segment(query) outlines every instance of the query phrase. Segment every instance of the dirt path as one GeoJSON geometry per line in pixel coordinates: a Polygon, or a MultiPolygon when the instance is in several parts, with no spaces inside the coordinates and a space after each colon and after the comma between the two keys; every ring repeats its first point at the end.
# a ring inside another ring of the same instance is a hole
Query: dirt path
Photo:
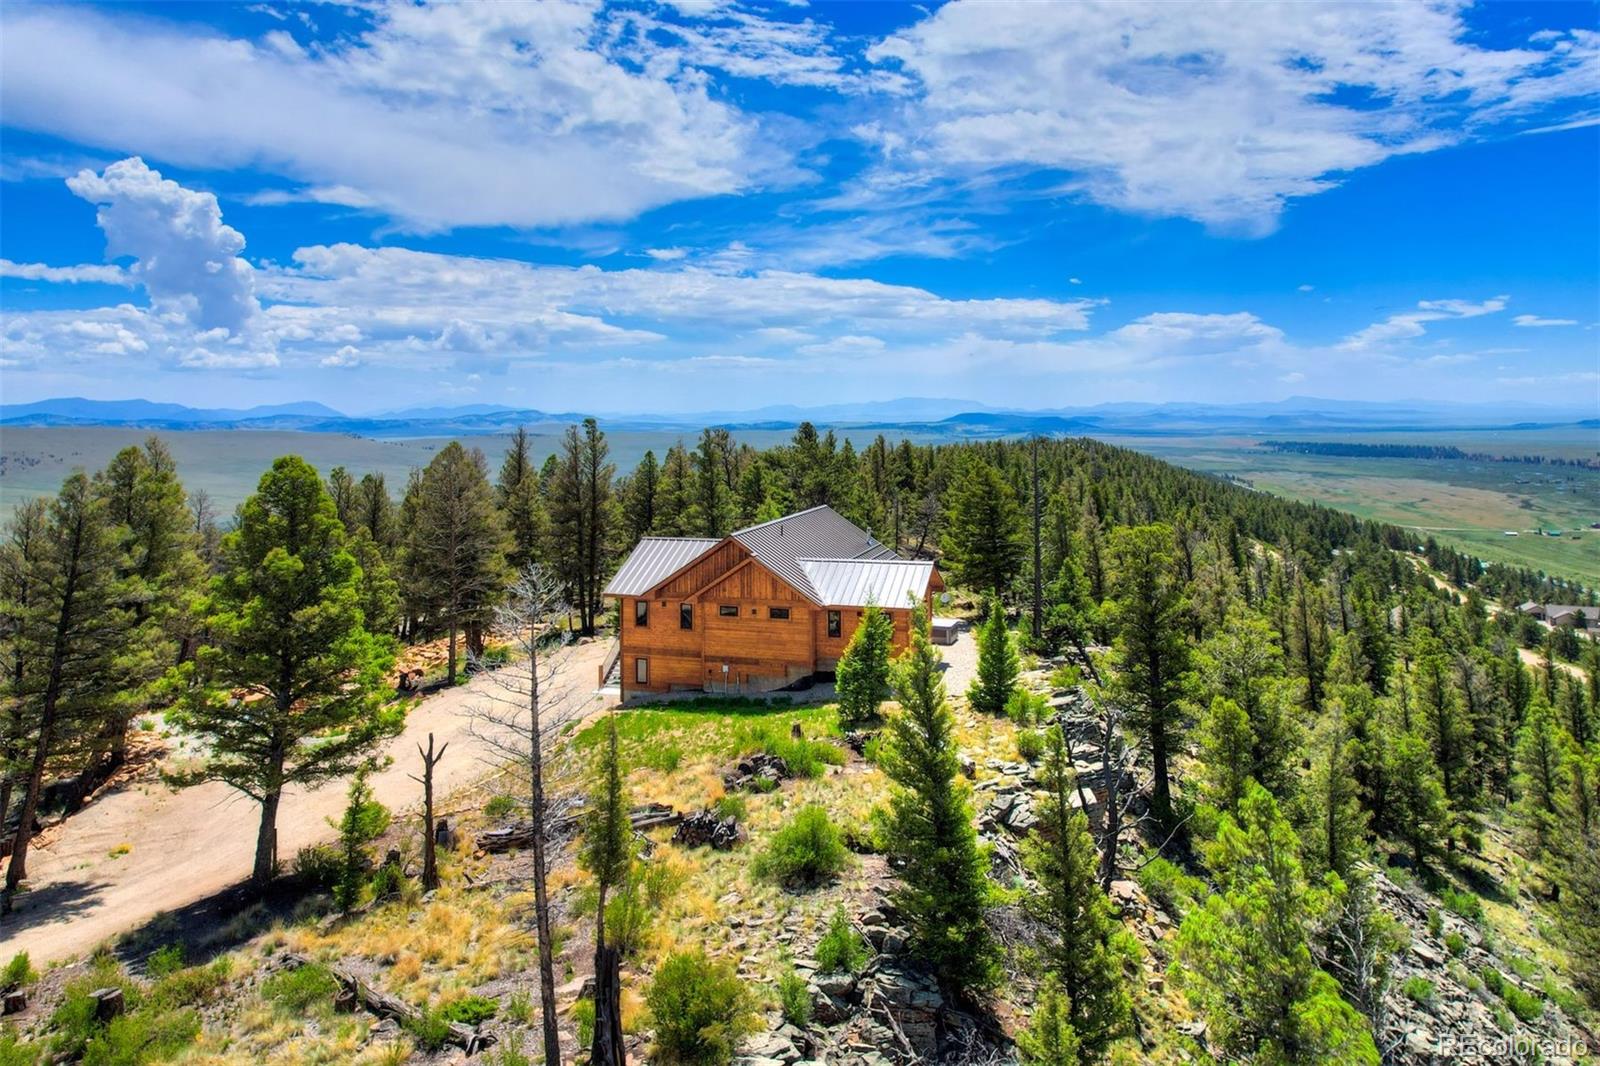
{"type": "MultiPolygon", "coordinates": [[[[37,965],[87,952],[106,939],[170,911],[218,893],[249,876],[260,811],[255,804],[218,782],[173,792],[154,781],[140,781],[110,791],[70,820],[51,843],[30,853],[30,891],[18,898],[17,912],[0,925],[0,957],[27,950],[37,965]],[[115,855],[124,844],[132,850],[115,855]]],[[[436,790],[442,795],[478,780],[489,771],[487,745],[470,733],[471,711],[496,691],[491,680],[481,676],[468,685],[430,697],[409,713],[404,732],[386,748],[395,763],[371,779],[376,798],[398,812],[419,803],[418,787],[406,774],[418,771],[416,745],[430,733],[452,747],[436,772],[436,790]]],[[[299,849],[333,836],[326,820],[343,810],[346,785],[337,780],[312,791],[291,791],[283,800],[278,821],[280,861],[288,864],[299,849]]],[[[601,701],[593,686],[608,642],[598,640],[565,650],[563,688],[570,684],[570,695],[556,713],[586,713],[601,701]]]]}

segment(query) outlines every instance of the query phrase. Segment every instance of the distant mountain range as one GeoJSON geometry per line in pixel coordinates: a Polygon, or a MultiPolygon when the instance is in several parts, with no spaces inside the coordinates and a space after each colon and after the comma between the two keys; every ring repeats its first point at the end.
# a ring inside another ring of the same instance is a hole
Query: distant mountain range
{"type": "MultiPolygon", "coordinates": [[[[1420,401],[1367,402],[1295,397],[1279,401],[1232,404],[1168,403],[1119,403],[1035,411],[995,408],[953,399],[913,398],[804,407],[784,404],[751,410],[668,413],[595,414],[607,429],[643,431],[723,426],[732,429],[792,429],[801,422],[861,430],[912,431],[957,439],[1028,435],[1170,436],[1203,434],[1465,429],[1519,429],[1594,420],[1594,408],[1566,408],[1521,404],[1451,404],[1420,401]]],[[[118,401],[59,398],[24,404],[0,405],[0,426],[112,426],[169,430],[222,429],[343,433],[378,438],[442,437],[502,434],[521,426],[549,429],[581,421],[585,413],[543,411],[492,404],[417,407],[366,415],[348,415],[316,402],[212,409],[134,399],[118,401]]]]}

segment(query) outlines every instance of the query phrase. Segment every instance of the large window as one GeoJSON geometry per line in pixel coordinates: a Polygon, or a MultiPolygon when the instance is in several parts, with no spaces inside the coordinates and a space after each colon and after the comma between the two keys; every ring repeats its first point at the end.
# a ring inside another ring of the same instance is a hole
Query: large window
{"type": "Polygon", "coordinates": [[[727,604],[721,604],[718,608],[718,614],[722,617],[738,617],[739,613],[739,609],[737,605],[727,604]]]}
{"type": "Polygon", "coordinates": [[[787,607],[775,607],[769,607],[769,618],[775,620],[788,620],[790,616],[790,609],[787,607]]]}
{"type": "Polygon", "coordinates": [[[647,600],[640,599],[635,601],[635,622],[636,626],[647,627],[649,623],[649,604],[647,600]]]}
{"type": "Polygon", "coordinates": [[[693,630],[693,604],[685,602],[680,605],[680,628],[684,630],[693,630]]]}
{"type": "Polygon", "coordinates": [[[635,658],[635,680],[637,684],[649,684],[649,659],[644,657],[635,658]]]}
{"type": "Polygon", "coordinates": [[[827,612],[827,635],[831,638],[837,638],[841,636],[842,630],[842,625],[841,612],[836,610],[831,610],[827,612]]]}

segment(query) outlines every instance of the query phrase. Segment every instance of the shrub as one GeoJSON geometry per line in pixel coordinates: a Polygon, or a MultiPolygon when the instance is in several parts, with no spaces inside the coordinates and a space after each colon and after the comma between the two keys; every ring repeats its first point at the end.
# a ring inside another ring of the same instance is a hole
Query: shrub
{"type": "Polygon", "coordinates": [[[834,876],[845,866],[849,856],[841,832],[830,820],[825,809],[818,805],[808,805],[800,810],[789,824],[774,833],[765,852],[757,858],[753,869],[757,875],[788,885],[813,884],[834,876]]]}
{"type": "Polygon", "coordinates": [[[574,1003],[572,1014],[576,1032],[577,1042],[580,1049],[588,1049],[592,1047],[596,1014],[595,1002],[589,998],[581,998],[574,1003]]]}
{"type": "Polygon", "coordinates": [[[262,983],[261,996],[282,1005],[292,1013],[303,1012],[316,1004],[330,1004],[340,985],[328,967],[315,963],[310,963],[275,974],[262,983]]]}
{"type": "Polygon", "coordinates": [[[1056,668],[1050,673],[1049,682],[1053,690],[1062,691],[1077,688],[1081,682],[1081,671],[1076,665],[1065,664],[1056,668]]]}
{"type": "Polygon", "coordinates": [[[468,994],[447,1004],[441,1009],[440,1014],[446,1021],[455,1022],[470,1026],[476,1026],[492,1018],[497,1014],[499,1005],[497,1001],[484,996],[468,994]]]}
{"type": "Polygon", "coordinates": [[[843,765],[845,757],[841,749],[831,743],[792,736],[769,730],[764,733],[761,747],[766,753],[783,759],[791,776],[810,779],[820,777],[824,771],[825,765],[843,765]]]}
{"type": "Polygon", "coordinates": [[[1459,933],[1453,931],[1445,936],[1445,944],[1450,954],[1454,957],[1459,957],[1465,952],[1467,945],[1465,938],[1459,933]]]}
{"type": "Polygon", "coordinates": [[[69,1060],[82,1058],[90,1041],[102,1033],[102,1028],[96,1019],[96,1003],[92,995],[95,990],[108,987],[120,988],[123,992],[125,1008],[130,1011],[138,1009],[142,999],[140,987],[127,979],[114,959],[108,955],[97,955],[92,961],[88,974],[68,982],[63,991],[62,1000],[50,1018],[50,1027],[54,1033],[52,1050],[69,1060]]]}
{"type": "Polygon", "coordinates": [[[517,1046],[511,1043],[506,1043],[501,1045],[493,1060],[496,1066],[533,1066],[533,1060],[517,1046]]]}
{"type": "Polygon", "coordinates": [[[226,957],[221,957],[208,966],[196,966],[176,971],[162,978],[151,989],[149,998],[152,1003],[166,1009],[198,1005],[210,999],[215,992],[227,982],[231,969],[229,961],[226,957]]]}
{"type": "Polygon", "coordinates": [[[1034,728],[1048,715],[1049,705],[1045,697],[1022,688],[1014,689],[1005,706],[1005,713],[1014,723],[1023,728],[1034,728]]]}
{"type": "Polygon", "coordinates": [[[865,966],[868,958],[868,949],[864,940],[851,923],[843,907],[839,907],[834,912],[815,952],[819,968],[822,972],[845,971],[858,974],[865,966]]]}
{"type": "Polygon", "coordinates": [[[32,969],[29,953],[23,951],[13,956],[0,975],[0,990],[8,991],[23,987],[37,979],[38,973],[32,969]]]}
{"type": "Polygon", "coordinates": [[[420,1048],[428,1052],[438,1051],[447,1044],[450,1033],[450,1020],[444,1016],[443,1012],[424,1007],[415,1018],[407,1020],[403,1027],[412,1034],[420,1048]]]}
{"type": "Polygon", "coordinates": [[[535,1014],[531,992],[525,989],[517,989],[510,993],[507,1000],[506,1014],[510,1020],[520,1025],[527,1025],[531,1023],[535,1014]]]}
{"type": "Polygon", "coordinates": [[[1476,924],[1481,924],[1483,917],[1482,903],[1478,896],[1468,891],[1459,891],[1446,887],[1441,893],[1440,897],[1446,908],[1461,917],[1476,924]]]}
{"type": "Polygon", "coordinates": [[[338,880],[341,869],[341,861],[337,850],[327,845],[318,845],[299,849],[293,863],[293,876],[304,885],[323,891],[331,890],[338,880]]]}
{"type": "Polygon", "coordinates": [[[1135,877],[1147,895],[1161,906],[1164,911],[1176,918],[1181,918],[1197,898],[1201,898],[1206,892],[1205,883],[1198,878],[1188,874],[1175,864],[1164,858],[1155,858],[1136,872],[1135,877]]]}
{"type": "Polygon", "coordinates": [[[160,978],[176,972],[184,967],[185,951],[182,942],[174,942],[157,949],[151,953],[146,962],[146,971],[151,978],[160,978]]]}
{"type": "Polygon", "coordinates": [[[401,866],[396,863],[384,863],[373,872],[370,878],[372,900],[379,901],[399,898],[404,895],[409,883],[401,866]]]}
{"type": "Polygon", "coordinates": [[[491,798],[486,804],[484,810],[485,817],[492,821],[502,821],[517,811],[519,807],[519,802],[515,797],[504,794],[500,794],[491,798]]]}
{"type": "Polygon", "coordinates": [[[741,821],[747,817],[747,804],[745,798],[741,795],[734,793],[725,794],[717,799],[712,806],[714,813],[720,818],[727,818],[731,817],[741,821]]]}
{"type": "Polygon", "coordinates": [[[1427,927],[1431,936],[1437,938],[1442,935],[1443,925],[1442,916],[1440,912],[1437,908],[1431,908],[1427,915],[1427,927]]]}
{"type": "Polygon", "coordinates": [[[1435,991],[1434,983],[1430,980],[1419,976],[1413,976],[1408,978],[1403,982],[1402,991],[1412,1001],[1425,1006],[1433,1002],[1435,991]]]}
{"type": "Polygon", "coordinates": [[[753,1029],[753,1017],[747,991],[730,964],[711,961],[702,951],[694,950],[671,954],[657,970],[645,997],[656,1031],[655,1061],[692,1066],[721,1066],[731,1061],[739,1039],[753,1029]]]}
{"type": "Polygon", "coordinates": [[[1501,989],[1501,998],[1516,1017],[1527,1023],[1537,1021],[1544,1013],[1544,1001],[1539,995],[1527,992],[1511,982],[1504,982],[1501,989]]]}
{"type": "Polygon", "coordinates": [[[1034,729],[1020,729],[1016,735],[1016,746],[1019,758],[1030,763],[1037,761],[1043,754],[1045,743],[1043,734],[1039,731],[1034,729]]]}
{"type": "Polygon", "coordinates": [[[813,1004],[807,981],[791,967],[780,975],[777,984],[777,988],[780,1010],[784,1020],[790,1024],[800,1028],[807,1026],[811,1020],[813,1004]]]}
{"type": "Polygon", "coordinates": [[[174,1012],[165,1012],[154,1010],[137,1010],[113,1018],[103,1031],[88,1042],[81,1060],[83,1066],[138,1066],[143,1063],[165,1061],[189,1047],[200,1033],[200,1018],[193,1010],[185,1009],[174,1012]]]}

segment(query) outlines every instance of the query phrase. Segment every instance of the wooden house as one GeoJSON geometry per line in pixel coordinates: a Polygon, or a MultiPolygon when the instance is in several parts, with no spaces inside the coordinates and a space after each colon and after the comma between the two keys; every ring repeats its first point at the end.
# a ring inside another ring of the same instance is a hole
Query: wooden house
{"type": "Polygon", "coordinates": [[[933,595],[945,586],[933,561],[904,559],[828,506],[820,506],[742,529],[722,538],[646,537],[635,547],[603,592],[619,602],[618,660],[623,700],[686,689],[725,694],[767,693],[833,670],[868,603],[877,603],[893,617],[895,650],[908,644],[913,598],[931,615],[933,595]]]}

